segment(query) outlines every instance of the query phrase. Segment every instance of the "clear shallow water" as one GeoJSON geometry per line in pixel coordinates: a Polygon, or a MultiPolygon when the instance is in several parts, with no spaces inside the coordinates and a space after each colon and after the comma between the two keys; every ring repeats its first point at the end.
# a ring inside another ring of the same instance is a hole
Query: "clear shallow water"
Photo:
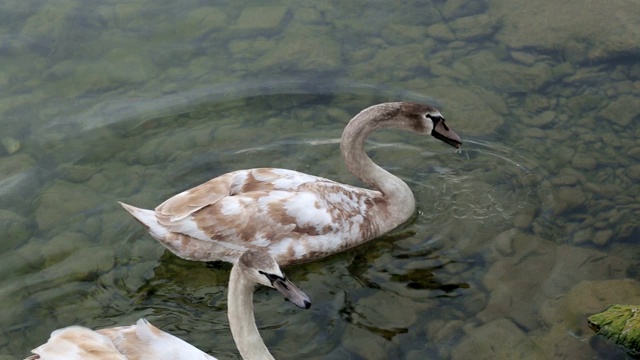
{"type": "Polygon", "coordinates": [[[247,3],[212,4],[86,3],[72,1],[56,3],[6,2],[3,7],[0,86],[7,91],[0,101],[0,221],[3,240],[0,245],[1,356],[20,357],[45,340],[53,329],[72,324],[100,327],[133,323],[141,316],[220,358],[238,358],[226,321],[226,287],[229,265],[184,262],[163,249],[115,203],[119,200],[151,208],[167,197],[230,170],[260,166],[286,167],[357,185],[342,163],[336,141],[349,118],[370,104],[401,99],[436,103],[466,144],[459,154],[435,140],[395,131],[375,133],[369,144],[372,158],[411,184],[420,209],[411,221],[381,239],[315,263],[285,269],[288,275],[312,297],[313,308],[301,312],[268,289],[256,292],[256,315],[264,339],[277,358],[467,358],[471,356],[498,358],[608,358],[612,350],[601,350],[586,327],[585,314],[611,302],[640,302],[636,282],[617,284],[616,279],[637,278],[640,180],[637,114],[639,67],[632,60],[638,47],[576,49],[573,42],[516,46],[508,15],[498,2],[446,4],[351,6],[326,3],[305,6],[285,3],[268,7],[247,3]]]}

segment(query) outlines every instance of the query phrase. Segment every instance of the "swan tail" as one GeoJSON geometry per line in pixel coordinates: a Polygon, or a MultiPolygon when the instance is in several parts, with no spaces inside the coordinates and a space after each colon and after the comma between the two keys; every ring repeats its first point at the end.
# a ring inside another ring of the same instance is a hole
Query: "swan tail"
{"type": "Polygon", "coordinates": [[[167,229],[160,225],[158,222],[154,211],[146,209],[138,208],[134,206],[121,202],[118,203],[126,210],[140,223],[147,228],[151,235],[157,238],[163,238],[169,233],[167,229]]]}

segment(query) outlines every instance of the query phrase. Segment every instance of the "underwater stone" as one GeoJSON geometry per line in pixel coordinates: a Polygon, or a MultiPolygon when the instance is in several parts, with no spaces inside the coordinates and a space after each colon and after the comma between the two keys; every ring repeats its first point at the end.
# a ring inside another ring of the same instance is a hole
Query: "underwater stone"
{"type": "Polygon", "coordinates": [[[553,111],[546,111],[536,115],[526,116],[521,119],[524,124],[531,125],[537,127],[542,127],[552,122],[556,117],[556,113],[553,111]]]}
{"type": "Polygon", "coordinates": [[[5,137],[0,140],[5,150],[9,155],[13,154],[19,150],[21,146],[21,145],[20,141],[15,139],[11,137],[5,137]]]}
{"type": "Polygon", "coordinates": [[[102,204],[102,198],[88,187],[63,181],[57,180],[51,186],[44,190],[37,200],[37,207],[35,211],[36,221],[40,230],[47,231],[72,222],[84,221],[85,213],[97,208],[102,204]]]}
{"type": "Polygon", "coordinates": [[[426,31],[424,26],[403,25],[397,24],[392,24],[382,29],[381,34],[380,34],[384,40],[391,44],[405,44],[411,42],[422,41],[426,35],[426,31]]]}
{"type": "Polygon", "coordinates": [[[458,40],[472,40],[484,37],[487,37],[498,30],[500,23],[495,21],[493,17],[485,14],[470,16],[457,19],[450,24],[451,28],[458,40]]]}
{"type": "Polygon", "coordinates": [[[482,359],[494,359],[498,360],[505,359],[526,359],[545,358],[539,354],[540,351],[532,340],[515,324],[507,319],[498,319],[481,326],[472,328],[471,326],[465,328],[466,334],[463,339],[453,351],[451,357],[453,360],[482,359]]]}
{"type": "Polygon", "coordinates": [[[577,61],[602,60],[635,51],[640,48],[640,28],[637,21],[640,16],[640,9],[635,2],[619,1],[611,3],[594,0],[546,3],[543,7],[538,3],[525,0],[494,0],[488,10],[491,18],[501,18],[501,27],[496,37],[498,41],[506,43],[508,47],[521,49],[525,48],[544,49],[558,53],[562,56],[570,56],[569,61],[577,61]],[[578,44],[585,48],[573,56],[568,49],[568,44],[578,44]],[[619,26],[609,26],[615,23],[619,26]]]}
{"type": "Polygon", "coordinates": [[[302,26],[297,28],[288,30],[280,41],[272,49],[250,66],[255,71],[270,69],[274,69],[293,71],[312,71],[317,72],[338,70],[342,65],[342,58],[340,45],[331,37],[323,33],[322,28],[318,28],[302,26]]]}
{"type": "Polygon", "coordinates": [[[477,0],[473,1],[461,0],[450,0],[443,3],[441,12],[444,18],[449,20],[450,19],[478,14],[485,11],[488,7],[487,0],[477,0]]]}
{"type": "Polygon", "coordinates": [[[574,168],[586,170],[594,170],[597,164],[596,160],[591,156],[588,155],[581,152],[577,152],[572,160],[572,165],[574,168]]]}
{"type": "Polygon", "coordinates": [[[640,98],[630,95],[625,95],[612,102],[610,105],[598,113],[598,115],[620,126],[624,127],[630,124],[633,119],[637,117],[640,112],[640,98]]]}
{"type": "Polygon", "coordinates": [[[63,164],[56,169],[60,177],[68,181],[77,183],[86,181],[99,171],[99,168],[95,166],[82,165],[72,164],[63,164]]]}
{"type": "Polygon", "coordinates": [[[631,179],[636,181],[640,181],[640,164],[635,164],[630,166],[626,169],[625,174],[631,179]]]}
{"type": "Polygon", "coordinates": [[[583,205],[586,200],[586,196],[584,192],[575,187],[563,186],[555,190],[556,198],[562,202],[556,208],[556,213],[560,213],[566,210],[570,210],[583,205]]]}
{"type": "Polygon", "coordinates": [[[573,234],[573,237],[572,242],[576,244],[584,243],[593,239],[593,229],[589,228],[586,229],[582,229],[577,231],[573,234]]]}
{"type": "Polygon", "coordinates": [[[265,31],[277,31],[283,24],[286,16],[288,12],[288,8],[283,6],[259,6],[255,7],[248,7],[243,10],[233,28],[233,29],[245,33],[257,32],[255,33],[263,36],[265,31]]]}
{"type": "Polygon", "coordinates": [[[607,230],[597,231],[593,237],[593,243],[600,246],[606,245],[609,241],[613,235],[613,230],[609,229],[605,229],[607,230]]]}
{"type": "Polygon", "coordinates": [[[456,39],[456,36],[450,29],[447,25],[441,23],[437,23],[432,25],[427,28],[428,35],[437,40],[446,41],[452,41],[456,39]]]}
{"type": "Polygon", "coordinates": [[[3,209],[0,209],[0,229],[3,229],[3,239],[0,243],[0,254],[27,240],[32,234],[33,230],[31,225],[27,219],[11,211],[3,209]]]}
{"type": "Polygon", "coordinates": [[[33,192],[39,184],[37,165],[34,159],[25,154],[15,154],[7,157],[0,157],[0,207],[5,207],[15,209],[21,204],[27,204],[24,200],[27,197],[31,197],[33,192]]]}
{"type": "Polygon", "coordinates": [[[215,7],[205,6],[196,9],[190,12],[186,18],[186,24],[177,24],[176,29],[181,31],[185,30],[198,36],[226,27],[228,23],[226,14],[221,10],[215,7]]]}

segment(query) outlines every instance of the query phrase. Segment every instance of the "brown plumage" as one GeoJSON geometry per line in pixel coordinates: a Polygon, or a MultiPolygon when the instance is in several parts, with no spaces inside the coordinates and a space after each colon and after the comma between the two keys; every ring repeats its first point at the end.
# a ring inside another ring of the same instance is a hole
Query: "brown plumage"
{"type": "Polygon", "coordinates": [[[415,210],[415,200],[409,187],[400,179],[373,163],[364,150],[365,139],[377,128],[398,128],[421,134],[429,134],[457,148],[461,146],[461,140],[445,123],[440,113],[431,106],[408,102],[375,104],[357,114],[344,129],[341,144],[343,158],[350,171],[374,189],[360,188],[291,170],[272,168],[261,168],[236,171],[222,175],[174,196],[152,210],[141,209],[122,203],[123,207],[148,229],[151,235],[179,257],[199,261],[233,261],[248,248],[265,247],[281,266],[314,260],[350,248],[388,232],[408,219],[415,210]]]}

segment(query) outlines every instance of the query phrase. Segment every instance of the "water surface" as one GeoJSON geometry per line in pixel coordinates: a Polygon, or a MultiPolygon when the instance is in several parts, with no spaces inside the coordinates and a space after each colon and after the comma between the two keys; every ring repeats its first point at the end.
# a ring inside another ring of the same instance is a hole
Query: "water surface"
{"type": "Polygon", "coordinates": [[[562,358],[589,359],[625,357],[624,353],[603,344],[586,326],[586,316],[614,303],[639,303],[637,240],[640,235],[639,55],[638,10],[625,2],[603,8],[592,2],[579,8],[550,2],[539,3],[495,1],[337,3],[328,1],[310,4],[234,2],[158,2],[5,1],[0,7],[0,141],[0,301],[0,358],[22,358],[58,327],[79,324],[95,328],[134,323],[140,316],[221,359],[239,358],[226,320],[226,291],[230,265],[186,262],[163,248],[117,204],[118,200],[150,209],[172,195],[228,171],[259,166],[285,167],[361,186],[342,164],[338,143],[344,124],[361,109],[379,102],[405,100],[428,102],[438,107],[465,142],[461,153],[433,139],[397,131],[381,131],[373,135],[367,149],[374,160],[410,184],[419,208],[412,220],[382,238],[317,262],[285,269],[290,278],[310,296],[314,307],[304,312],[285,302],[274,292],[263,288],[256,292],[256,317],[264,340],[277,358],[368,359],[562,358]]]}

